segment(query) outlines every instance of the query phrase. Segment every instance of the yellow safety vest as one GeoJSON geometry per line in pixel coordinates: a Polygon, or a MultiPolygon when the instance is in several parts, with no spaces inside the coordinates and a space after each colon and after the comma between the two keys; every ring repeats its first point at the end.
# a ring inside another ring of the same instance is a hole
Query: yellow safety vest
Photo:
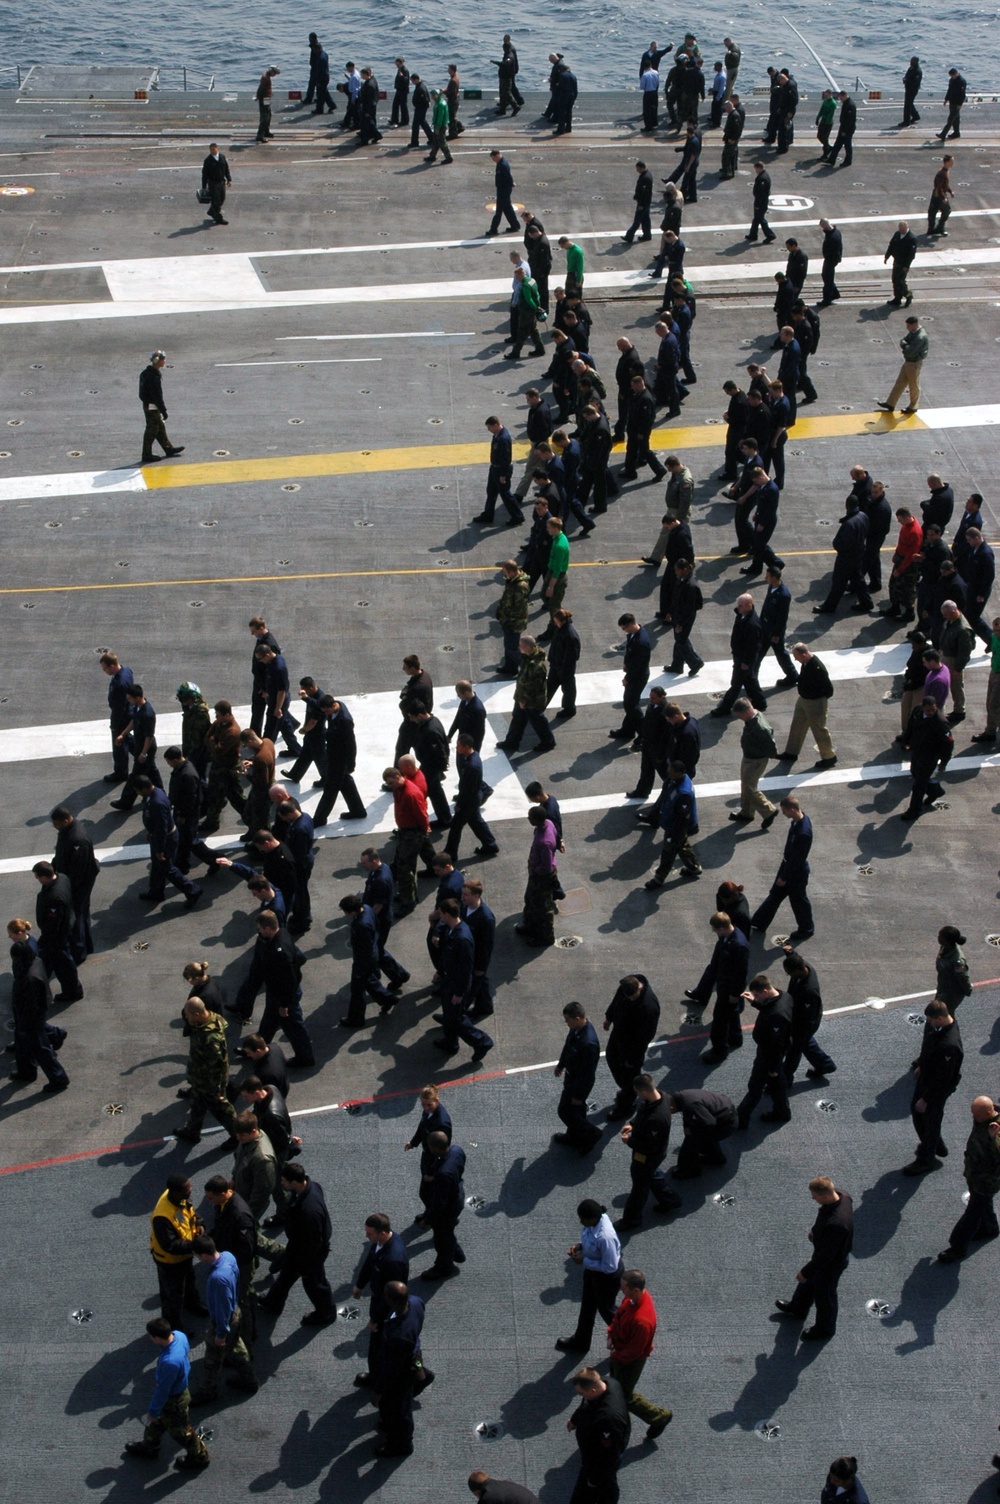
{"type": "Polygon", "coordinates": [[[177,1264],[193,1257],[190,1253],[183,1254],[169,1253],[160,1244],[155,1233],[155,1219],[163,1217],[173,1225],[180,1236],[188,1240],[192,1239],[196,1233],[196,1217],[194,1207],[189,1203],[179,1206],[170,1200],[169,1193],[165,1191],[161,1196],[154,1209],[151,1217],[150,1246],[153,1257],[157,1262],[167,1264],[177,1264]]]}

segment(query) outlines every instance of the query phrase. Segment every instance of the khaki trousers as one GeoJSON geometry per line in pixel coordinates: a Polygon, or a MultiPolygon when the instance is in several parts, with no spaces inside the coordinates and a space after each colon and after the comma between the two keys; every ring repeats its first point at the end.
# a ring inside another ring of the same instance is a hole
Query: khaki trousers
{"type": "Polygon", "coordinates": [[[809,699],[797,696],[785,750],[797,756],[803,745],[807,731],[811,732],[821,758],[825,760],[837,756],[827,726],[828,697],[809,699]]]}
{"type": "Polygon", "coordinates": [[[741,813],[749,817],[756,810],[764,817],[776,813],[776,807],[758,790],[758,783],[767,766],[768,758],[750,759],[743,756],[740,767],[741,793],[741,813]]]}
{"type": "Polygon", "coordinates": [[[899,373],[887,399],[889,406],[895,406],[903,392],[904,388],[909,390],[909,408],[916,410],[919,404],[920,394],[920,381],[921,361],[903,361],[899,373]]]}

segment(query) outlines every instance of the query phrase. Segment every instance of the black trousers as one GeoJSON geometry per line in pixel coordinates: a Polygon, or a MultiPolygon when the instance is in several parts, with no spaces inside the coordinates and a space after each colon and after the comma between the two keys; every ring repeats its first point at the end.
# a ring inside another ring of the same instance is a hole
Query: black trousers
{"type": "Polygon", "coordinates": [[[599,1130],[588,1123],[587,1116],[587,1102],[573,1100],[570,1090],[563,1088],[557,1109],[558,1116],[565,1126],[569,1138],[579,1147],[586,1147],[595,1142],[601,1136],[599,1130]]]}
{"type": "Polygon", "coordinates": [[[572,1340],[580,1345],[589,1347],[597,1314],[609,1325],[613,1318],[620,1288],[620,1271],[608,1273],[584,1268],[582,1296],[576,1330],[572,1340]]]}
{"type": "Polygon", "coordinates": [[[323,789],[320,800],[315,812],[314,824],[320,825],[326,822],[338,798],[342,795],[345,801],[348,813],[359,817],[364,816],[367,812],[352,775],[341,768],[333,767],[327,769],[323,779],[323,789]]]}
{"type": "Polygon", "coordinates": [[[413,112],[410,145],[412,149],[418,147],[420,142],[420,133],[422,130],[429,144],[433,141],[433,134],[427,123],[426,110],[415,108],[413,112]]]}
{"type": "Polygon", "coordinates": [[[727,1053],[733,1049],[741,1047],[743,1042],[741,1019],[744,1007],[742,999],[737,995],[734,1000],[728,993],[717,992],[710,1030],[710,1041],[712,1049],[720,1053],[727,1053]]]}
{"type": "Polygon", "coordinates": [[[703,1162],[718,1165],[725,1163],[725,1155],[719,1146],[720,1141],[731,1134],[735,1126],[735,1122],[731,1125],[714,1129],[699,1127],[686,1131],[677,1157],[677,1169],[686,1176],[700,1174],[703,1162]]]}
{"type": "Polygon", "coordinates": [[[741,1126],[747,1123],[753,1110],[759,1103],[766,1089],[771,1093],[773,1104],[773,1111],[777,1117],[787,1120],[790,1116],[786,1079],[782,1068],[773,1076],[768,1073],[766,1061],[758,1052],[752,1067],[745,1094],[738,1106],[738,1116],[741,1126]]]}
{"type": "Polygon", "coordinates": [[[329,1247],[318,1251],[297,1253],[286,1249],[277,1270],[277,1276],[266,1298],[268,1306],[281,1311],[294,1284],[301,1279],[305,1292],[315,1309],[326,1315],[332,1315],[335,1310],[333,1293],[325,1272],[325,1263],[329,1253],[329,1247]]]}
{"type": "Polygon", "coordinates": [[[400,1377],[386,1382],[379,1400],[379,1418],[384,1431],[386,1449],[395,1455],[405,1455],[412,1451],[413,1433],[413,1414],[412,1407],[414,1388],[413,1375],[411,1370],[400,1377]]]}
{"type": "Polygon", "coordinates": [[[202,1303],[198,1295],[193,1270],[193,1259],[189,1258],[181,1262],[168,1264],[154,1261],[157,1273],[162,1316],[174,1327],[184,1328],[183,1313],[186,1311],[201,1314],[202,1303]]]}
{"type": "Polygon", "coordinates": [[[726,712],[730,711],[735,701],[743,691],[757,710],[765,710],[767,703],[759,684],[756,665],[750,668],[744,669],[739,662],[734,662],[731,677],[730,685],[717,708],[726,712]]]}
{"type": "Polygon", "coordinates": [[[408,94],[403,92],[395,92],[393,96],[390,118],[390,125],[408,126],[410,122],[410,118],[408,102],[408,94]]]}
{"type": "Polygon", "coordinates": [[[430,1223],[435,1253],[435,1265],[438,1269],[447,1270],[454,1268],[463,1252],[457,1238],[457,1227],[460,1213],[447,1216],[431,1216],[430,1223]]]}
{"type": "Polygon", "coordinates": [[[70,953],[68,941],[57,945],[40,935],[38,943],[39,953],[49,975],[55,974],[63,994],[74,998],[82,995],[77,968],[70,953]]]}
{"type": "Polygon", "coordinates": [[[626,683],[624,687],[623,704],[624,715],[621,730],[631,737],[641,736],[643,716],[640,708],[642,693],[648,680],[639,681],[635,680],[626,683]]]}
{"type": "Polygon", "coordinates": [[[557,692],[561,690],[561,709],[566,710],[575,710],[577,693],[575,663],[562,671],[555,671],[550,667],[547,682],[547,704],[551,702],[557,692]]]}
{"type": "Polygon", "coordinates": [[[222,181],[208,183],[208,188],[210,196],[210,201],[207,207],[207,213],[209,217],[217,221],[221,220],[223,207],[226,199],[226,184],[222,181]]]}
{"type": "Polygon", "coordinates": [[[837,1287],[841,1276],[847,1266],[846,1258],[843,1263],[831,1270],[807,1277],[796,1285],[795,1291],[789,1303],[791,1308],[790,1313],[797,1318],[805,1319],[814,1303],[816,1308],[815,1321],[816,1330],[826,1336],[834,1336],[836,1329],[838,1310],[838,1298],[837,1287]]]}
{"type": "Polygon", "coordinates": [[[938,1155],[943,1144],[941,1133],[947,1098],[922,1098],[919,1075],[914,1088],[911,1103],[911,1119],[919,1141],[916,1157],[917,1161],[924,1164],[929,1163],[938,1155]],[[921,1112],[916,1111],[916,1102],[921,1099],[925,1100],[925,1109],[921,1112]]]}

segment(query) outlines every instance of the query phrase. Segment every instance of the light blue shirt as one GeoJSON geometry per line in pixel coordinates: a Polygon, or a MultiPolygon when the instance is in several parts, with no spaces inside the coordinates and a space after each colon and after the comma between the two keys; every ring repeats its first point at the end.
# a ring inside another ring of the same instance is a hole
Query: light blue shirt
{"type": "Polygon", "coordinates": [[[711,92],[715,99],[719,99],[724,95],[726,87],[726,76],[724,71],[713,74],[710,86],[711,92]]]}
{"type": "Polygon", "coordinates": [[[608,1274],[616,1273],[621,1266],[621,1244],[608,1215],[604,1213],[596,1227],[582,1226],[581,1231],[581,1245],[584,1268],[608,1274]]]}
{"type": "Polygon", "coordinates": [[[639,86],[642,92],[654,92],[658,90],[660,81],[659,73],[654,69],[647,69],[640,77],[639,86]]]}

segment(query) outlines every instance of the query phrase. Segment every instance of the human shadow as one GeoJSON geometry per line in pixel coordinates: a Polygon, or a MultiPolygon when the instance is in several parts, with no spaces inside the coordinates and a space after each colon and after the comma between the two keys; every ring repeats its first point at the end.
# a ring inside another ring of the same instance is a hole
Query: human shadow
{"type": "Polygon", "coordinates": [[[217,228],[216,224],[209,219],[199,224],[182,227],[170,233],[166,238],[171,240],[205,232],[217,228]]]}
{"type": "Polygon", "coordinates": [[[569,1146],[553,1144],[531,1163],[521,1154],[510,1163],[493,1207],[484,1212],[483,1220],[500,1215],[510,1219],[528,1216],[557,1188],[566,1189],[584,1185],[590,1178],[603,1146],[603,1142],[591,1154],[581,1155],[569,1146]]]}
{"type": "Polygon", "coordinates": [[[897,1345],[896,1351],[901,1357],[935,1344],[936,1319],[957,1294],[959,1281],[959,1264],[942,1265],[929,1255],[920,1258],[904,1282],[898,1303],[890,1316],[882,1318],[882,1324],[888,1328],[897,1328],[906,1323],[913,1327],[914,1339],[897,1345]]]}
{"type": "Polygon", "coordinates": [[[731,1410],[716,1413],[707,1419],[712,1431],[723,1432],[737,1428],[750,1432],[763,1420],[771,1420],[795,1391],[802,1373],[821,1355],[822,1345],[799,1347],[799,1325],[782,1319],[777,1326],[772,1352],[756,1354],[754,1373],[735,1400],[731,1410]]]}
{"type": "MultiPolygon", "coordinates": [[[[575,1398],[575,1393],[568,1382],[570,1375],[578,1366],[578,1354],[560,1354],[546,1372],[533,1381],[521,1384],[513,1395],[501,1403],[500,1417],[509,1435],[520,1441],[545,1433],[554,1417],[564,1412],[575,1398]]],[[[572,1444],[567,1432],[567,1440],[572,1444]]]]}
{"type": "Polygon", "coordinates": [[[856,1207],[856,1234],[852,1252],[857,1260],[873,1257],[884,1249],[896,1234],[906,1207],[920,1186],[917,1177],[903,1177],[898,1169],[889,1171],[882,1175],[875,1184],[866,1189],[856,1207]]]}
{"type": "MultiPolygon", "coordinates": [[[[896,1080],[881,1090],[870,1105],[862,1109],[861,1116],[865,1122],[901,1121],[909,1118],[914,1081],[911,1068],[907,1066],[896,1080]]],[[[919,1052],[922,1038],[922,1029],[913,1028],[912,1046],[914,1058],[919,1052]]]]}
{"type": "Polygon", "coordinates": [[[98,1423],[102,1429],[113,1429],[135,1416],[136,1400],[132,1391],[136,1379],[155,1354],[148,1338],[143,1334],[123,1346],[103,1353],[94,1364],[79,1377],[65,1401],[65,1414],[80,1415],[95,1411],[105,1412],[98,1423]]]}

